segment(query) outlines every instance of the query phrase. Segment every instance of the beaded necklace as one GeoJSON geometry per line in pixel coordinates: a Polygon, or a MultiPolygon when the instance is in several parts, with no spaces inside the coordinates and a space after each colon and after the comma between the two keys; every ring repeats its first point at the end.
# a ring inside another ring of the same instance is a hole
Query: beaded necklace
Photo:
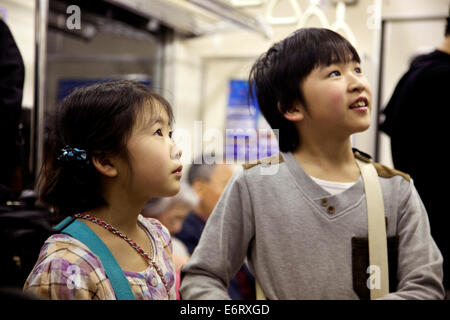
{"type": "Polygon", "coordinates": [[[168,287],[167,281],[165,279],[162,271],[159,267],[153,260],[152,258],[154,251],[152,248],[154,246],[151,242],[151,256],[147,253],[135,242],[117,229],[111,225],[102,220],[92,216],[85,214],[78,213],[73,215],[73,217],[87,220],[101,226],[124,240],[144,258],[156,271],[162,282],[164,286],[167,293],[168,297],[170,297],[170,291],[168,287]]]}

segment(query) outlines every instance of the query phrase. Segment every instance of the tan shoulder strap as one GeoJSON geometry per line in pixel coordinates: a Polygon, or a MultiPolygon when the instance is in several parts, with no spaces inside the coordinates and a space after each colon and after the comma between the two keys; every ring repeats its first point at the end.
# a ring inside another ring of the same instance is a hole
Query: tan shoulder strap
{"type": "Polygon", "coordinates": [[[370,291],[370,296],[372,300],[382,297],[389,293],[388,257],[387,252],[387,242],[386,229],[383,198],[377,172],[372,162],[366,162],[356,158],[356,161],[360,169],[363,181],[366,196],[368,224],[368,232],[370,276],[368,283],[370,291]],[[372,276],[376,279],[373,284],[372,276]]]}
{"type": "Polygon", "coordinates": [[[260,285],[259,286],[259,282],[255,279],[255,284],[256,296],[256,300],[266,300],[266,298],[262,289],[260,285]]]}

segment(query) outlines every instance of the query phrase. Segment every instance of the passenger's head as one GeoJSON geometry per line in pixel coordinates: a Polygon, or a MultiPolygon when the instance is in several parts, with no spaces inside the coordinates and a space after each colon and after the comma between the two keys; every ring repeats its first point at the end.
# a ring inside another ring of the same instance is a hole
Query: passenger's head
{"type": "Polygon", "coordinates": [[[188,182],[192,187],[198,196],[200,201],[198,208],[201,214],[207,217],[211,214],[226,186],[233,173],[232,166],[225,164],[194,164],[199,161],[195,161],[190,168],[188,174],[188,182]]]}
{"type": "Polygon", "coordinates": [[[259,57],[252,67],[249,78],[251,94],[254,92],[262,113],[272,128],[279,130],[279,149],[284,152],[293,151],[297,148],[300,142],[300,137],[294,123],[283,116],[298,104],[303,105],[307,113],[309,106],[302,91],[302,83],[314,69],[336,63],[360,62],[360,58],[354,47],[343,37],[337,33],[328,29],[314,28],[304,28],[296,31],[283,40],[275,44],[265,53],[259,57]]]}
{"type": "Polygon", "coordinates": [[[173,114],[169,103],[161,96],[153,92],[146,86],[133,81],[117,81],[97,84],[76,89],[58,105],[47,125],[46,140],[44,148],[44,160],[39,183],[40,197],[43,202],[52,206],[64,215],[91,210],[107,204],[103,193],[104,181],[118,181],[145,200],[153,196],[167,196],[176,194],[179,188],[179,180],[168,182],[169,176],[176,167],[178,161],[171,154],[175,147],[170,137],[173,114]]]}
{"type": "Polygon", "coordinates": [[[172,197],[160,198],[153,198],[147,202],[142,211],[142,216],[158,219],[169,231],[173,235],[179,232],[188,213],[198,205],[199,200],[196,194],[189,185],[182,183],[178,194],[172,197]]]}

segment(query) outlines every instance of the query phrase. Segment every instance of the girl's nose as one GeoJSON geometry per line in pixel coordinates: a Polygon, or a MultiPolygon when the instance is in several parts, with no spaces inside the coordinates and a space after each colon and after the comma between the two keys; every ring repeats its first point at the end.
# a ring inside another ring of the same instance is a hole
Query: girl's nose
{"type": "Polygon", "coordinates": [[[182,152],[181,148],[179,148],[177,144],[174,143],[172,148],[171,151],[171,159],[175,159],[179,160],[181,158],[182,152]]]}

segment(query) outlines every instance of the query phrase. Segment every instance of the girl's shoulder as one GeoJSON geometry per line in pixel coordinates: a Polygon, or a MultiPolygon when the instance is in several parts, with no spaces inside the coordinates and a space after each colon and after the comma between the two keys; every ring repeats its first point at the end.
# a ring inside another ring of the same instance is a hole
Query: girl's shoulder
{"type": "Polygon", "coordinates": [[[149,234],[153,236],[155,241],[161,241],[163,242],[163,246],[171,246],[171,236],[167,228],[163,225],[161,223],[159,220],[152,218],[147,218],[139,214],[138,219],[139,221],[147,231],[149,234]]]}
{"type": "Polygon", "coordinates": [[[66,234],[54,234],[47,239],[41,250],[36,264],[25,283],[24,289],[41,297],[49,299],[55,298],[58,299],[106,299],[110,296],[114,297],[101,262],[98,258],[88,247],[78,240],[66,234]]]}
{"type": "Polygon", "coordinates": [[[45,242],[40,252],[38,263],[44,260],[61,258],[66,260],[70,263],[81,263],[79,262],[84,261],[90,266],[95,269],[101,266],[101,262],[97,257],[85,244],[69,235],[60,233],[62,234],[55,234],[49,237],[45,242]]]}

